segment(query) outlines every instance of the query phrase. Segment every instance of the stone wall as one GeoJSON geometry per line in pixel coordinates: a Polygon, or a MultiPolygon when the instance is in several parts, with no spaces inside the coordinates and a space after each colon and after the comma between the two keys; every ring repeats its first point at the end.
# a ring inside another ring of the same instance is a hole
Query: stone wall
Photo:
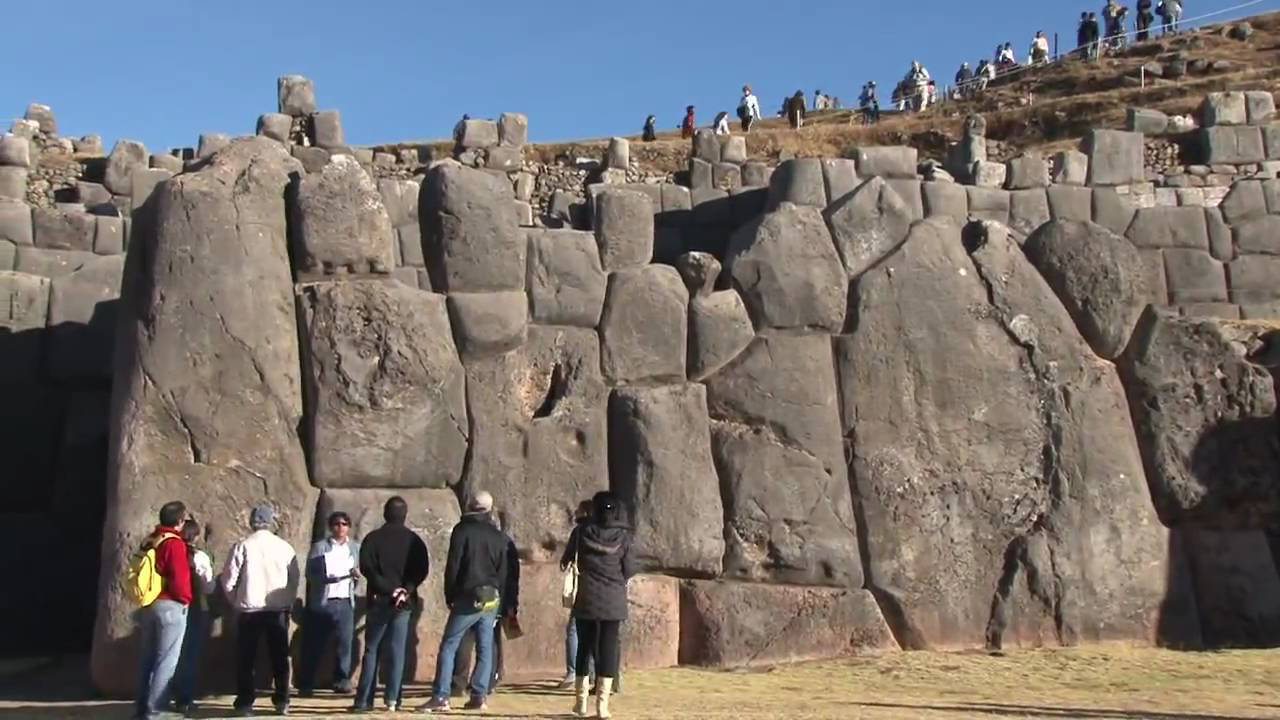
{"type": "MultiPolygon", "coordinates": [[[[943,163],[921,162],[913,148],[859,147],[848,158],[788,160],[774,169],[747,161],[731,138],[695,137],[687,185],[638,174],[621,140],[594,167],[533,168],[523,160],[522,115],[464,124],[451,159],[346,148],[336,113],[319,113],[305,78],[281,78],[278,113],[263,116],[256,139],[204,135],[197,151],[158,155],[122,140],[102,163],[81,162],[75,204],[31,204],[30,171],[52,152],[74,159],[50,128],[38,143],[14,134],[0,142],[0,282],[10,298],[0,346],[12,416],[6,449],[26,480],[6,488],[17,526],[83,557],[83,592],[9,600],[23,617],[62,617],[66,595],[89,599],[99,565],[93,680],[107,694],[132,693],[134,633],[121,581],[123,565],[162,502],[177,496],[216,528],[212,551],[222,559],[258,500],[276,504],[283,533],[301,552],[332,509],[347,510],[367,533],[387,496],[403,494],[437,561],[463,497],[483,487],[508,514],[525,566],[522,617],[530,636],[509,645],[513,672],[557,674],[562,626],[557,566],[578,500],[610,487],[632,503],[643,579],[635,583],[626,647],[631,668],[683,663],[730,667],[902,648],[1036,646],[1118,639],[1191,647],[1280,643],[1280,580],[1266,535],[1276,513],[1272,322],[1280,311],[1272,261],[1280,179],[1238,178],[1217,197],[1205,187],[1159,187],[1149,178],[1143,133],[1097,129],[1078,151],[991,161],[979,117],[943,163]],[[537,211],[540,180],[557,186],[537,211]]],[[[442,616],[436,571],[416,631],[414,676],[429,676],[442,616]]],[[[213,658],[227,658],[229,628],[217,627],[213,658]]],[[[64,645],[84,643],[88,628],[67,627],[64,645]]],[[[18,573],[27,556],[3,556],[18,573]]]]}

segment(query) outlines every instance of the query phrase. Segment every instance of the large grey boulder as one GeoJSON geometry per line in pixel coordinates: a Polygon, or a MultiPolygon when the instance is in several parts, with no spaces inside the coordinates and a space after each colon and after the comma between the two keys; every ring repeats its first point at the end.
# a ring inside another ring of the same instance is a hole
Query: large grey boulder
{"type": "Polygon", "coordinates": [[[817,208],[787,203],[733,232],[725,258],[725,269],[742,295],[757,327],[784,329],[822,329],[837,333],[844,324],[848,278],[821,214],[817,208]]]}
{"type": "Polygon", "coordinates": [[[137,141],[123,139],[117,141],[107,159],[103,183],[110,192],[116,195],[130,195],[132,191],[132,173],[138,169],[144,169],[148,167],[148,153],[146,147],[137,141]]]}
{"type": "Polygon", "coordinates": [[[35,247],[58,250],[92,251],[96,225],[94,216],[86,213],[48,208],[37,207],[32,209],[32,228],[35,247]]]}
{"type": "Polygon", "coordinates": [[[1048,162],[1040,154],[1025,154],[1007,161],[1006,188],[1010,190],[1019,190],[1031,188],[1044,188],[1050,184],[1050,171],[1048,162]]]}
{"type": "Polygon", "coordinates": [[[1013,231],[1014,237],[1020,240],[1024,239],[1051,219],[1051,212],[1046,190],[1042,188],[1029,188],[1009,192],[1010,205],[1008,227],[1013,231]]]}
{"type": "Polygon", "coordinates": [[[50,331],[46,353],[47,372],[50,376],[64,381],[97,380],[110,380],[112,372],[112,353],[117,322],[117,309],[124,267],[124,256],[116,255],[88,260],[73,272],[54,279],[50,290],[48,321],[50,331]]]}
{"type": "Polygon", "coordinates": [[[1080,186],[1085,185],[1087,180],[1089,159],[1086,154],[1077,150],[1069,150],[1056,153],[1053,158],[1053,168],[1052,182],[1057,185],[1071,185],[1080,186]]]}
{"type": "Polygon", "coordinates": [[[258,118],[255,128],[255,133],[283,143],[288,143],[292,127],[292,119],[289,115],[282,113],[265,113],[258,118]]]}
{"type": "Polygon", "coordinates": [[[754,330],[745,305],[736,291],[732,289],[695,295],[689,304],[688,374],[692,380],[701,380],[715,372],[741,353],[749,344],[754,336],[754,330]]]}
{"type": "Polygon", "coordinates": [[[499,117],[498,124],[499,141],[501,145],[515,147],[525,146],[528,140],[528,117],[522,113],[503,112],[499,117]]]}
{"type": "Polygon", "coordinates": [[[0,165],[27,168],[31,167],[30,146],[30,139],[10,134],[0,135],[0,165]]]}
{"type": "Polygon", "coordinates": [[[600,373],[600,347],[596,331],[579,328],[530,326],[528,342],[513,352],[466,360],[467,402],[471,424],[471,443],[462,490],[484,489],[492,492],[509,517],[522,559],[535,562],[556,561],[573,527],[573,513],[579,501],[608,486],[606,413],[608,393],[600,373]]]}
{"type": "Polygon", "coordinates": [[[310,483],[298,432],[303,408],[294,295],[289,273],[285,197],[290,175],[302,170],[277,141],[257,137],[235,141],[200,168],[161,185],[145,212],[154,213],[134,233],[136,251],[127,256],[114,374],[107,504],[103,535],[98,614],[90,667],[95,686],[104,694],[131,695],[136,689],[137,641],[133,602],[126,589],[128,557],[155,525],[158,506],[179,497],[217,529],[211,549],[213,557],[226,558],[232,541],[248,532],[248,505],[268,501],[275,507],[278,533],[304,554],[309,543],[317,493],[310,483]]]}
{"type": "Polygon", "coordinates": [[[297,176],[294,182],[292,207],[293,259],[300,276],[330,275],[336,272],[388,274],[394,266],[395,233],[386,206],[371,178],[351,155],[334,155],[321,172],[297,176]]]}
{"type": "Polygon", "coordinates": [[[1200,109],[1201,120],[1204,127],[1209,127],[1221,125],[1245,125],[1248,119],[1245,93],[1237,91],[1230,92],[1212,92],[1207,94],[1202,102],[1200,109]]]}
{"type": "Polygon", "coordinates": [[[607,286],[607,276],[601,265],[597,242],[592,233],[582,231],[529,229],[526,233],[528,238],[528,259],[526,285],[532,322],[548,325],[565,325],[594,328],[599,324],[607,286]]]}
{"type": "Polygon", "coordinates": [[[606,378],[617,384],[648,380],[684,380],[686,369],[688,292],[678,272],[672,266],[650,265],[640,268],[615,272],[610,275],[600,326],[603,371],[606,378]]]}
{"type": "MultiPolygon", "coordinates": [[[[1209,250],[1209,240],[1205,216],[1202,208],[1188,206],[1184,207],[1158,207],[1138,209],[1125,235],[1138,248],[1185,248],[1203,250],[1209,250]]],[[[1095,202],[1106,193],[1095,192],[1095,202]]]]}
{"type": "Polygon", "coordinates": [[[721,148],[720,139],[711,128],[702,128],[695,131],[693,138],[692,157],[714,164],[721,160],[721,148]]]}
{"type": "Polygon", "coordinates": [[[841,589],[770,585],[744,582],[684,580],[680,586],[680,664],[719,668],[759,667],[898,649],[897,644],[871,593],[862,589],[841,589]]]}
{"type": "Polygon", "coordinates": [[[24,115],[25,120],[36,123],[40,132],[49,136],[57,135],[58,129],[55,116],[50,106],[45,104],[37,103],[30,103],[27,108],[24,115]]]}
{"type": "Polygon", "coordinates": [[[1269,91],[1244,91],[1247,120],[1248,125],[1264,125],[1272,121],[1276,113],[1276,106],[1273,94],[1269,91]]]}
{"type": "Polygon", "coordinates": [[[1280,641],[1280,582],[1269,533],[1256,529],[1234,530],[1214,530],[1188,526],[1174,530],[1178,542],[1170,545],[1184,556],[1195,588],[1195,606],[1205,648],[1269,647],[1280,641]]]}
{"type": "Polygon", "coordinates": [[[836,158],[825,158],[821,159],[826,195],[829,203],[833,203],[857,188],[859,184],[856,161],[852,159],[836,158]]]}
{"type": "Polygon", "coordinates": [[[770,175],[768,199],[766,203],[766,210],[771,211],[778,208],[782,203],[787,202],[803,206],[822,208],[828,204],[825,187],[822,162],[815,158],[803,158],[784,161],[770,175]]]}
{"type": "Polygon", "coordinates": [[[491,293],[453,293],[448,296],[448,310],[459,353],[464,357],[470,357],[507,352],[523,344],[527,336],[528,314],[526,294],[517,290],[491,293]]]}
{"type": "Polygon", "coordinates": [[[1257,163],[1266,159],[1261,129],[1253,126],[1220,126],[1201,128],[1200,133],[1204,161],[1209,164],[1242,164],[1257,163]]]}
{"type": "Polygon", "coordinates": [[[1065,185],[1052,185],[1046,192],[1051,218],[1057,220],[1072,220],[1082,222],[1090,222],[1092,218],[1092,190],[1088,188],[1065,185]]]}
{"type": "Polygon", "coordinates": [[[894,249],[903,241],[912,222],[909,207],[881,177],[874,177],[859,186],[856,191],[841,198],[828,207],[823,214],[848,277],[853,279],[894,249]]]}
{"type": "Polygon", "coordinates": [[[725,548],[720,485],[712,459],[705,386],[689,383],[654,387],[624,387],[613,390],[609,402],[609,476],[611,488],[633,508],[634,537],[633,554],[641,569],[666,571],[681,576],[715,577],[720,574],[725,548]]]}
{"type": "Polygon", "coordinates": [[[617,190],[609,189],[600,193],[595,199],[594,229],[604,270],[610,272],[617,270],[644,266],[652,259],[654,234],[653,207],[649,198],[641,193],[630,190],[617,190]]]}
{"type": "Polygon", "coordinates": [[[443,296],[422,292],[388,280],[318,282],[301,287],[300,303],[304,318],[303,339],[306,360],[307,436],[312,481],[319,487],[444,487],[460,481],[468,438],[464,372],[453,343],[443,296]]]}
{"type": "Polygon", "coordinates": [[[1280,438],[1276,424],[1276,398],[1273,376],[1267,369],[1275,363],[1267,349],[1274,331],[1268,324],[1179,317],[1150,307],[1143,316],[1126,353],[1119,362],[1155,507],[1166,524],[1194,523],[1223,529],[1263,528],[1272,526],[1280,512],[1280,482],[1276,479],[1280,460],[1280,438]]]}
{"type": "Polygon", "coordinates": [[[857,164],[857,172],[860,177],[868,178],[874,176],[881,176],[887,178],[916,178],[919,152],[914,148],[906,146],[863,146],[855,149],[854,154],[857,164]]]}
{"type": "Polygon", "coordinates": [[[0,308],[0,335],[7,336],[6,352],[0,355],[0,371],[13,382],[20,383],[32,382],[38,377],[43,358],[43,331],[47,322],[51,282],[48,278],[33,274],[3,270],[0,274],[0,291],[7,300],[0,308]]]}
{"type": "Polygon", "coordinates": [[[1268,215],[1268,208],[1263,189],[1263,183],[1258,181],[1240,181],[1234,183],[1218,206],[1225,221],[1233,226],[1268,215]]]}
{"type": "Polygon", "coordinates": [[[278,107],[279,113],[295,117],[307,117],[316,111],[316,101],[313,81],[301,75],[287,75],[279,77],[277,81],[278,107]]]}
{"type": "Polygon", "coordinates": [[[921,184],[923,209],[925,217],[950,217],[959,222],[964,222],[968,214],[968,197],[964,186],[951,182],[925,182],[921,184]]]}
{"type": "Polygon", "coordinates": [[[1085,139],[1085,151],[1088,156],[1088,184],[1110,186],[1131,184],[1144,181],[1144,136],[1140,133],[1112,130],[1092,129],[1085,139]]]}
{"type": "Polygon", "coordinates": [[[1126,109],[1126,115],[1125,130],[1141,133],[1145,135],[1160,135],[1164,134],[1169,124],[1168,115],[1160,111],[1152,109],[1130,107],[1126,109]]]}
{"type": "Polygon", "coordinates": [[[0,240],[10,242],[18,246],[29,246],[34,245],[32,217],[32,208],[23,202],[13,202],[0,200],[0,240]]]}
{"type": "Polygon", "coordinates": [[[1093,351],[1103,358],[1114,359],[1122,352],[1145,306],[1147,293],[1142,262],[1135,247],[1129,242],[1098,225],[1073,221],[1056,220],[1044,225],[1027,239],[1024,248],[1026,255],[1060,299],[1093,351]]]}
{"type": "Polygon", "coordinates": [[[765,335],[757,337],[739,357],[705,380],[712,423],[712,451],[721,480],[726,524],[725,575],[759,581],[859,587],[862,581],[857,535],[839,423],[836,384],[830,341],[824,336],[765,335]]]}
{"type": "Polygon", "coordinates": [[[512,186],[507,180],[483,171],[467,168],[451,161],[431,168],[421,189],[419,204],[423,247],[432,286],[438,292],[483,292],[507,290],[523,290],[526,271],[526,242],[523,232],[518,228],[512,186]]]}

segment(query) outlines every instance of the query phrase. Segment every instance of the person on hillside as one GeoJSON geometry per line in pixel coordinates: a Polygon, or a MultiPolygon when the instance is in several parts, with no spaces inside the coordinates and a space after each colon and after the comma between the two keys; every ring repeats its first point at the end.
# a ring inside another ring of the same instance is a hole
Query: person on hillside
{"type": "Polygon", "coordinates": [[[905,89],[910,97],[909,103],[915,111],[922,111],[928,107],[930,99],[929,86],[931,77],[927,69],[919,61],[913,61],[906,78],[908,84],[905,89]]]}
{"type": "Polygon", "coordinates": [[[384,503],[383,515],[385,524],[365,537],[359,549],[359,572],[366,580],[366,608],[365,645],[358,688],[352,712],[371,712],[379,671],[379,653],[384,639],[388,640],[389,659],[384,690],[384,700],[387,710],[398,712],[402,707],[402,683],[410,618],[419,603],[417,589],[429,574],[430,560],[427,547],[419,535],[406,526],[409,509],[405,499],[394,495],[384,503]]]}
{"type": "Polygon", "coordinates": [[[759,100],[754,94],[750,85],[743,86],[743,93],[739,109],[739,116],[741,120],[741,127],[743,131],[749,133],[755,122],[761,119],[759,100]]]}
{"type": "Polygon", "coordinates": [[[134,720],[156,720],[167,705],[173,680],[179,661],[187,624],[188,608],[192,599],[192,585],[187,548],[180,532],[188,516],[185,505],[179,501],[171,501],[160,507],[157,527],[143,540],[140,552],[155,551],[155,572],[162,580],[162,588],[158,597],[140,610],[137,617],[141,636],[141,663],[139,687],[135,700],[134,720]]]}
{"type": "Polygon", "coordinates": [[[188,609],[186,630],[184,634],[180,660],[174,680],[174,706],[176,711],[187,715],[195,706],[196,686],[205,645],[209,635],[212,618],[210,614],[210,597],[216,590],[216,580],[211,556],[201,548],[201,544],[207,546],[211,535],[208,527],[204,527],[204,542],[201,543],[201,527],[195,519],[189,518],[182,526],[182,537],[186,545],[192,585],[192,599],[188,609]]]}
{"type": "Polygon", "coordinates": [[[717,114],[713,123],[713,130],[716,135],[728,135],[732,133],[728,122],[728,113],[723,111],[717,114]]]}
{"type": "Polygon", "coordinates": [[[251,533],[233,546],[220,576],[221,587],[238,614],[237,623],[236,696],[233,709],[242,716],[251,715],[256,693],[254,675],[258,646],[263,639],[267,647],[274,684],[272,702],[277,714],[287,714],[289,707],[289,619],[300,581],[300,572],[295,551],[290,544],[272,532],[274,512],[270,505],[260,503],[249,512],[251,533]]]}
{"type": "Polygon", "coordinates": [[[1096,61],[1099,57],[1101,52],[1101,44],[1102,38],[1100,21],[1095,12],[1088,12],[1089,28],[1089,58],[1096,61]]]}
{"type": "Polygon", "coordinates": [[[1161,16],[1163,21],[1162,28],[1162,34],[1176,33],[1179,29],[1178,26],[1183,13],[1183,9],[1182,0],[1165,0],[1161,3],[1162,9],[1161,16]]]}
{"type": "Polygon", "coordinates": [[[997,60],[997,71],[1004,71],[1017,66],[1016,56],[1011,43],[1006,42],[1001,48],[997,60]]]}
{"type": "Polygon", "coordinates": [[[455,125],[453,132],[453,138],[456,146],[460,147],[464,136],[466,124],[470,118],[469,114],[464,114],[460,120],[455,125]]]}
{"type": "Polygon", "coordinates": [[[303,630],[303,645],[297,682],[300,697],[310,697],[313,693],[317,665],[330,636],[334,636],[336,641],[335,664],[331,687],[335,693],[346,695],[352,694],[352,657],[354,625],[354,606],[359,578],[359,544],[350,538],[351,520],[346,512],[336,511],[327,516],[329,536],[311,545],[306,564],[307,596],[305,620],[303,630]]]}
{"type": "Polygon", "coordinates": [[[681,127],[681,137],[687,139],[692,138],[696,129],[695,110],[694,106],[691,105],[686,107],[686,112],[681,127]]]}
{"type": "Polygon", "coordinates": [[[1136,7],[1136,27],[1135,42],[1144,42],[1149,39],[1149,29],[1154,20],[1153,4],[1152,0],[1137,0],[1136,7]]]}
{"type": "Polygon", "coordinates": [[[502,594],[506,589],[507,576],[508,538],[494,526],[489,516],[493,508],[493,499],[490,493],[481,490],[468,501],[466,511],[451,533],[448,559],[444,577],[445,601],[450,610],[440,643],[432,698],[422,709],[426,713],[450,712],[450,693],[454,663],[463,635],[473,633],[475,637],[477,662],[471,678],[471,696],[463,709],[484,711],[489,691],[494,632],[502,605],[502,594]]]}
{"type": "Polygon", "coordinates": [[[656,132],[656,116],[651,114],[647,117],[643,128],[642,141],[647,142],[652,142],[657,139],[656,132]]]}
{"type": "Polygon", "coordinates": [[[968,62],[963,62],[954,79],[955,85],[955,95],[958,100],[967,97],[971,92],[973,84],[974,74],[968,62]]]}
{"type": "Polygon", "coordinates": [[[800,129],[803,125],[806,113],[805,97],[803,91],[797,90],[788,102],[786,112],[791,129],[800,129]]]}
{"type": "Polygon", "coordinates": [[[579,581],[573,609],[579,640],[575,669],[575,702],[572,712],[580,718],[587,712],[589,662],[594,661],[597,674],[597,717],[610,718],[609,701],[619,663],[619,629],[627,614],[627,581],[636,573],[630,550],[632,538],[625,509],[616,494],[604,490],[592,497],[592,520],[575,530],[561,559],[561,568],[567,568],[570,562],[576,562],[579,570],[579,581]]]}
{"type": "Polygon", "coordinates": [[[1103,9],[1103,19],[1106,29],[1106,35],[1105,42],[1108,47],[1114,49],[1122,47],[1124,43],[1124,19],[1127,14],[1127,8],[1114,0],[1107,0],[1106,4],[1103,9]]]}
{"type": "Polygon", "coordinates": [[[984,92],[991,81],[995,79],[996,75],[995,65],[984,58],[980,61],[975,73],[974,86],[974,93],[977,94],[984,92]]]}
{"type": "Polygon", "coordinates": [[[1049,56],[1049,45],[1048,40],[1043,31],[1037,31],[1030,48],[1030,64],[1034,65],[1048,62],[1049,56]]]}
{"type": "Polygon", "coordinates": [[[868,81],[863,87],[859,97],[859,107],[861,112],[863,125],[871,125],[878,121],[879,115],[879,108],[876,85],[874,81],[868,81]]]}
{"type": "Polygon", "coordinates": [[[1089,26],[1088,11],[1081,12],[1080,20],[1077,27],[1077,51],[1083,58],[1088,56],[1087,48],[1089,41],[1089,26]]]}

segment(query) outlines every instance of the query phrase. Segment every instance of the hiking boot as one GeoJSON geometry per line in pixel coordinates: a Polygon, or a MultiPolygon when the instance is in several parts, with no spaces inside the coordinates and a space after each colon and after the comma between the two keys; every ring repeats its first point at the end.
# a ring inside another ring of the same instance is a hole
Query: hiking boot
{"type": "Polygon", "coordinates": [[[450,703],[448,698],[433,697],[428,703],[421,708],[421,711],[425,713],[448,712],[451,710],[450,703]]]}
{"type": "Polygon", "coordinates": [[[398,700],[393,702],[389,702],[384,705],[384,711],[396,713],[403,711],[403,703],[398,700]]]}
{"type": "Polygon", "coordinates": [[[598,681],[597,708],[597,718],[610,718],[609,702],[612,689],[613,678],[601,677],[598,681]]]}
{"type": "Polygon", "coordinates": [[[574,688],[575,673],[570,672],[565,677],[557,686],[558,689],[568,690],[574,688]]]}
{"type": "Polygon", "coordinates": [[[479,696],[472,696],[463,707],[464,710],[486,710],[487,706],[485,697],[479,696]]]}
{"type": "Polygon", "coordinates": [[[574,716],[579,717],[587,717],[587,711],[589,687],[589,680],[588,676],[576,676],[574,681],[575,699],[575,703],[572,711],[574,716]]]}
{"type": "Polygon", "coordinates": [[[290,710],[290,704],[288,700],[280,702],[273,702],[273,706],[277,715],[288,715],[290,710]]]}
{"type": "Polygon", "coordinates": [[[353,687],[349,684],[339,684],[332,687],[332,693],[339,695],[352,695],[354,691],[353,687]]]}
{"type": "Polygon", "coordinates": [[[372,706],[356,703],[347,711],[352,714],[367,714],[372,712],[373,710],[372,706]]]}

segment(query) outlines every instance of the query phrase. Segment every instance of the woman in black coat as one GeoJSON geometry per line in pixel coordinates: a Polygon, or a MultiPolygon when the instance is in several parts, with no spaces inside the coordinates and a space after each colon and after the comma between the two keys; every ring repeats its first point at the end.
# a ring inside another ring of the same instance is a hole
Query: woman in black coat
{"type": "Polygon", "coordinates": [[[578,581],[573,610],[579,642],[575,666],[575,703],[573,713],[580,718],[586,716],[589,685],[588,664],[593,658],[597,676],[597,716],[603,718],[610,717],[608,703],[619,665],[619,629],[627,614],[627,580],[636,573],[630,553],[632,537],[623,505],[613,492],[603,491],[592,497],[592,519],[573,530],[561,562],[563,568],[576,561],[578,572],[578,581]]]}

